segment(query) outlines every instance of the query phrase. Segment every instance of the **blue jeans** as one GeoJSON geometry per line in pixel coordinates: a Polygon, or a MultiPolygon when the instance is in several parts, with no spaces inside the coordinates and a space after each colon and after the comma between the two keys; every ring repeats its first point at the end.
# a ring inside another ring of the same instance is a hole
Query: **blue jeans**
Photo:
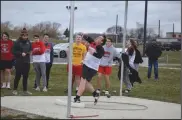
{"type": "Polygon", "coordinates": [[[148,67],[148,78],[151,78],[152,67],[154,64],[154,71],[155,79],[158,79],[158,60],[153,61],[149,60],[148,67]]]}

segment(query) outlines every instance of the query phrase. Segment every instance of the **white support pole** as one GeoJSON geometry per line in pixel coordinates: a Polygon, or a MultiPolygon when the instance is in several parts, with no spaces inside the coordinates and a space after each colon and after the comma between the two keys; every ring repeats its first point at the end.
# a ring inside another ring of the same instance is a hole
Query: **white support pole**
{"type": "Polygon", "coordinates": [[[67,108],[67,118],[70,118],[71,114],[71,105],[72,89],[72,46],[73,42],[74,26],[74,10],[75,6],[74,5],[74,1],[70,1],[71,10],[70,11],[70,29],[69,44],[69,67],[68,82],[68,93],[67,108]]]}
{"type": "MultiPolygon", "coordinates": [[[[125,1],[125,10],[124,23],[124,30],[123,34],[124,32],[123,36],[123,40],[122,49],[122,53],[126,52],[125,51],[125,44],[126,40],[127,28],[127,21],[128,7],[128,1],[125,1]]],[[[122,64],[121,62],[121,73],[120,86],[120,96],[122,96],[122,90],[123,76],[124,64],[122,60],[121,59],[122,64]]]]}

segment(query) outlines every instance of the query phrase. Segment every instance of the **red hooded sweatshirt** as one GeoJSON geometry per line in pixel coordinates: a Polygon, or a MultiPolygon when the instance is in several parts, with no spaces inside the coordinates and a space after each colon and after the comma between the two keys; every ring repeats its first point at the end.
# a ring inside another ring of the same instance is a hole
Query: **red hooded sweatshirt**
{"type": "Polygon", "coordinates": [[[2,60],[11,61],[13,58],[12,49],[13,45],[13,41],[11,40],[0,40],[0,47],[1,51],[0,60],[2,60]]]}
{"type": "Polygon", "coordinates": [[[33,42],[32,45],[32,55],[41,55],[45,53],[46,48],[43,42],[41,41],[37,41],[39,42],[33,42]]]}

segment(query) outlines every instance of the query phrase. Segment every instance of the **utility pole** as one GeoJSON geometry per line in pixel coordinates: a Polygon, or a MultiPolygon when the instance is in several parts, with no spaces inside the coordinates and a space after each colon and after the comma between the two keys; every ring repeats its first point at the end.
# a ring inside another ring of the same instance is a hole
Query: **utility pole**
{"type": "MultiPolygon", "coordinates": [[[[66,8],[70,13],[71,11],[71,6],[66,6],[66,8]]],[[[71,16],[69,22],[69,28],[68,29],[70,35],[70,26],[71,22],[70,24],[71,20],[71,16]]],[[[77,10],[77,7],[74,7],[74,11],[77,10]]],[[[68,41],[69,43],[69,39],[68,37],[68,41]]]]}
{"type": "Polygon", "coordinates": [[[116,16],[116,26],[115,30],[116,28],[115,32],[116,36],[116,41],[115,41],[117,45],[118,39],[117,31],[118,21],[118,13],[116,16]]]}
{"type": "Polygon", "coordinates": [[[174,22],[173,25],[173,37],[175,37],[174,34],[174,22]]]}
{"type": "Polygon", "coordinates": [[[160,21],[159,19],[159,23],[158,34],[158,38],[160,38],[160,21]]]}
{"type": "Polygon", "coordinates": [[[70,10],[70,23],[69,27],[70,25],[69,29],[70,27],[69,42],[69,59],[70,57],[69,62],[69,67],[68,82],[68,91],[67,106],[67,118],[70,118],[71,116],[71,98],[72,94],[71,90],[72,92],[72,86],[71,88],[72,84],[72,51],[73,53],[72,46],[73,42],[74,26],[74,17],[75,5],[74,1],[70,1],[70,8],[69,6],[70,10]]]}
{"type": "Polygon", "coordinates": [[[143,47],[143,56],[145,56],[146,40],[147,26],[147,15],[148,5],[148,1],[146,0],[145,3],[145,7],[144,20],[144,35],[143,42],[144,40],[143,47]]]}

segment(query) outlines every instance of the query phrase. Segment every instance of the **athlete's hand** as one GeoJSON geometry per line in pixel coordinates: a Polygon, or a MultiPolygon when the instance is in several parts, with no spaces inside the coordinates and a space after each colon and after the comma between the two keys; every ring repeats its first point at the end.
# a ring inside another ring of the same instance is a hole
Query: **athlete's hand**
{"type": "Polygon", "coordinates": [[[23,52],[22,55],[23,57],[26,56],[26,53],[23,52]]]}
{"type": "Polygon", "coordinates": [[[81,64],[83,64],[83,60],[82,59],[81,64]]]}
{"type": "Polygon", "coordinates": [[[92,56],[94,52],[94,51],[89,48],[88,51],[92,56]]]}

